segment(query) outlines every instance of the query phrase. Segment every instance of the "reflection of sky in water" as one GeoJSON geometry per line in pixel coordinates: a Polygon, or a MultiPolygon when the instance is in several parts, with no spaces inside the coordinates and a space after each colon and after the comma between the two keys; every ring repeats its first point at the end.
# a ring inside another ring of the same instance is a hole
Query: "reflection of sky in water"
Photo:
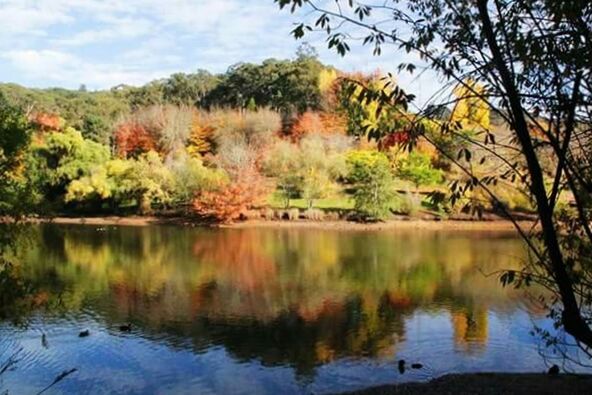
{"type": "MultiPolygon", "coordinates": [[[[404,322],[409,335],[391,354],[378,358],[344,358],[318,367],[313,378],[296,376],[290,367],[266,367],[257,361],[239,362],[222,347],[213,347],[202,353],[196,353],[139,337],[106,331],[100,322],[85,322],[91,331],[91,337],[78,339],[75,323],[65,321],[52,325],[44,326],[49,338],[49,349],[40,348],[40,332],[32,329],[10,334],[22,349],[23,360],[16,370],[5,375],[3,383],[5,388],[19,388],[13,393],[34,393],[51,381],[53,375],[76,366],[78,371],[52,389],[57,393],[123,393],[228,394],[323,393],[338,390],[352,390],[368,386],[398,382],[424,380],[450,372],[493,371],[535,371],[544,369],[544,364],[530,343],[530,338],[519,339],[513,332],[516,328],[507,325],[510,319],[526,324],[530,321],[524,312],[500,319],[493,313],[489,318],[490,335],[486,348],[472,354],[454,351],[454,336],[449,317],[418,312],[404,322]],[[421,370],[408,369],[403,376],[397,372],[397,359],[405,359],[408,363],[421,362],[425,367],[421,370]]],[[[32,323],[33,328],[42,323],[32,323]]]]}
{"type": "MultiPolygon", "coordinates": [[[[61,308],[38,311],[28,318],[28,329],[18,329],[4,322],[0,327],[0,362],[21,346],[17,368],[3,375],[0,390],[8,389],[12,393],[36,393],[63,371],[75,367],[79,370],[52,388],[51,393],[122,393],[229,394],[322,393],[352,390],[373,385],[430,379],[447,373],[486,371],[541,371],[546,369],[530,334],[533,320],[519,297],[500,288],[495,277],[490,285],[469,263],[474,259],[492,269],[507,263],[506,256],[519,255],[520,246],[515,239],[451,235],[397,235],[381,233],[310,233],[274,231],[211,232],[156,228],[152,230],[116,230],[108,237],[81,229],[60,234],[29,262],[29,276],[43,280],[51,274],[46,290],[63,296],[61,308]],[[421,370],[408,369],[402,376],[397,369],[398,359],[424,364],[421,370]],[[118,325],[129,320],[133,322],[132,334],[119,333],[118,325]],[[92,336],[80,339],[77,332],[88,327],[92,336]],[[41,346],[41,333],[47,334],[49,348],[41,346]]],[[[547,325],[539,311],[533,317],[539,323],[547,325]]]]}

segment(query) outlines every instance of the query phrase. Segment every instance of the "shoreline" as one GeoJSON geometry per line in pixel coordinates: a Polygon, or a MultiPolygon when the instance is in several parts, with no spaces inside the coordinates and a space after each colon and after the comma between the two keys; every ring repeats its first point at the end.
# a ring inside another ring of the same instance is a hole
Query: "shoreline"
{"type": "MultiPolygon", "coordinates": [[[[445,231],[450,230],[473,231],[495,231],[516,232],[515,226],[511,221],[503,219],[471,220],[464,220],[454,219],[438,221],[434,220],[403,218],[373,223],[363,223],[344,220],[318,221],[296,220],[292,221],[286,220],[247,220],[230,224],[225,224],[196,221],[186,217],[130,216],[104,216],[102,217],[29,217],[21,220],[26,223],[48,223],[70,225],[117,226],[145,227],[155,225],[168,225],[194,227],[233,229],[262,228],[291,229],[345,230],[358,231],[401,230],[422,230],[445,231]]],[[[533,225],[533,221],[526,220],[518,222],[523,229],[527,229],[533,225]]],[[[1,218],[0,222],[10,222],[10,218],[1,218]]]]}
{"type": "Polygon", "coordinates": [[[411,395],[428,394],[438,395],[443,394],[452,394],[456,395],[473,394],[493,395],[498,394],[549,394],[570,395],[587,393],[592,387],[592,375],[582,374],[560,374],[555,376],[539,373],[466,373],[464,374],[451,374],[442,376],[427,382],[415,382],[378,386],[360,390],[342,393],[340,395],[380,395],[403,394],[411,395]]]}

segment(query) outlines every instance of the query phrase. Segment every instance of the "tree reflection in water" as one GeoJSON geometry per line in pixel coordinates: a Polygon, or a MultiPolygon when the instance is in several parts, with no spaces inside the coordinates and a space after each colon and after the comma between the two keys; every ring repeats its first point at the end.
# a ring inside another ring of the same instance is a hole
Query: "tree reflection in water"
{"type": "Polygon", "coordinates": [[[36,247],[28,250],[23,275],[50,298],[60,298],[55,310],[72,314],[85,308],[101,316],[109,328],[128,321],[146,337],[168,342],[171,346],[202,352],[213,346],[222,346],[239,361],[259,360],[264,366],[293,366],[299,375],[313,375],[317,366],[342,358],[391,358],[407,336],[405,320],[417,312],[449,315],[456,350],[475,354],[486,348],[488,339],[488,311],[512,312],[521,305],[522,296],[516,291],[502,289],[494,276],[486,278],[483,273],[516,267],[525,256],[521,241],[508,234],[474,234],[426,232],[342,232],[318,230],[227,229],[203,230],[166,227],[134,228],[109,228],[99,231],[93,227],[44,225],[33,228],[36,247]]]}

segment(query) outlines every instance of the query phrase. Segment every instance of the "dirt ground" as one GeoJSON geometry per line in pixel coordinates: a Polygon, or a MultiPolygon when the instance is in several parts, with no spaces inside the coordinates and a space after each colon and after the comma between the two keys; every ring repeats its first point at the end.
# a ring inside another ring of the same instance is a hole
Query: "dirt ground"
{"type": "MultiPolygon", "coordinates": [[[[435,230],[490,231],[515,231],[514,225],[508,220],[499,219],[478,221],[474,220],[445,220],[441,221],[414,219],[398,219],[373,223],[360,223],[343,220],[333,221],[313,221],[299,220],[295,221],[267,220],[251,220],[229,224],[215,224],[193,221],[187,218],[177,217],[161,217],[139,216],[124,217],[108,216],[106,217],[65,217],[43,218],[29,218],[24,221],[34,223],[83,224],[98,226],[140,226],[161,225],[165,224],[185,226],[210,226],[228,228],[276,228],[350,230],[358,231],[369,230],[392,230],[403,229],[435,230]]],[[[520,221],[520,227],[526,230],[533,226],[531,221],[520,221]]],[[[3,218],[0,222],[10,221],[8,218],[3,218]]]]}

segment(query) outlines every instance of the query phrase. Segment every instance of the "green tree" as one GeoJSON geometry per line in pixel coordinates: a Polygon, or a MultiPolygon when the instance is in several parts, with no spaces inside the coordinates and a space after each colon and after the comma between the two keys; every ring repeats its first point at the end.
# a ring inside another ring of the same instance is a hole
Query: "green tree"
{"type": "Polygon", "coordinates": [[[400,160],[397,166],[397,173],[400,177],[413,183],[417,191],[419,187],[424,185],[427,186],[441,183],[443,179],[443,172],[440,170],[433,167],[430,156],[424,153],[413,151],[407,156],[401,159],[400,160]]]}
{"type": "Polygon", "coordinates": [[[30,172],[35,175],[37,185],[44,191],[46,197],[52,201],[63,198],[69,183],[82,177],[90,175],[92,170],[98,165],[106,162],[110,158],[109,147],[83,138],[80,132],[72,128],[67,128],[62,132],[54,132],[46,134],[41,142],[32,146],[32,153],[29,163],[30,172]]]}
{"type": "Polygon", "coordinates": [[[225,172],[217,169],[211,169],[203,165],[201,160],[183,153],[174,158],[168,166],[171,170],[173,179],[172,199],[174,204],[187,208],[196,196],[198,194],[203,191],[208,191],[222,183],[226,180],[226,176],[225,172]]]}
{"type": "Polygon", "coordinates": [[[179,105],[192,106],[199,105],[209,92],[216,87],[219,81],[218,77],[213,75],[205,70],[199,70],[194,74],[177,73],[172,75],[164,81],[163,88],[163,98],[168,103],[179,105]]]}
{"type": "Polygon", "coordinates": [[[122,174],[120,188],[123,193],[134,198],[141,214],[150,214],[154,205],[165,206],[172,202],[172,196],[174,189],[174,182],[171,171],[165,166],[157,152],[151,151],[142,155],[136,160],[132,162],[130,167],[122,174]]]}
{"type": "Polygon", "coordinates": [[[291,199],[297,198],[301,195],[302,178],[300,171],[300,152],[297,145],[284,140],[279,140],[266,152],[266,156],[263,164],[265,173],[270,176],[275,177],[277,190],[280,196],[285,201],[285,208],[289,208],[291,199]]]}
{"type": "Polygon", "coordinates": [[[98,164],[92,168],[89,174],[72,181],[68,184],[65,199],[66,202],[78,202],[90,206],[95,210],[99,209],[103,202],[109,202],[111,209],[124,202],[129,197],[125,195],[127,191],[121,189],[124,174],[133,166],[132,160],[113,159],[106,162],[98,164]]]}
{"type": "Polygon", "coordinates": [[[265,154],[264,169],[267,175],[275,177],[277,189],[280,195],[284,200],[287,209],[291,199],[300,197],[306,199],[309,207],[312,208],[315,200],[328,197],[339,191],[338,181],[346,174],[344,152],[349,146],[349,139],[344,143],[332,141],[334,139],[340,139],[340,136],[325,137],[315,134],[311,134],[302,139],[298,144],[283,140],[278,140],[265,154]]]}
{"type": "Polygon", "coordinates": [[[390,213],[390,206],[395,195],[393,187],[393,177],[389,160],[386,155],[380,152],[364,150],[362,151],[353,151],[348,154],[346,161],[349,169],[347,177],[352,184],[354,189],[355,209],[361,214],[368,218],[381,220],[386,218],[390,213]]]}
{"type": "Polygon", "coordinates": [[[105,145],[109,145],[110,143],[111,132],[110,127],[103,117],[97,115],[91,114],[86,114],[83,118],[81,131],[82,135],[85,139],[88,139],[105,145]]]}
{"type": "Polygon", "coordinates": [[[247,108],[251,99],[260,107],[269,107],[284,114],[289,114],[293,112],[303,112],[310,108],[317,109],[320,105],[321,96],[318,84],[319,74],[324,67],[316,58],[302,57],[293,61],[270,59],[266,60],[261,64],[240,63],[231,67],[226,74],[222,76],[219,84],[206,97],[204,103],[209,106],[228,106],[236,108],[247,108]]]}
{"type": "MultiPolygon", "coordinates": [[[[331,145],[331,137],[324,138],[323,136],[312,134],[302,139],[299,146],[300,152],[298,165],[301,183],[299,187],[302,197],[307,200],[309,208],[312,208],[315,200],[326,198],[334,194],[339,188],[336,181],[345,174],[345,160],[343,150],[348,146],[331,145]]],[[[341,137],[334,137],[338,139],[341,137]]]]}
{"type": "Polygon", "coordinates": [[[21,110],[17,107],[10,105],[0,91],[0,214],[9,214],[13,215],[25,210],[23,203],[28,201],[28,195],[26,177],[22,167],[24,152],[29,145],[31,132],[26,118],[21,110]]]}

